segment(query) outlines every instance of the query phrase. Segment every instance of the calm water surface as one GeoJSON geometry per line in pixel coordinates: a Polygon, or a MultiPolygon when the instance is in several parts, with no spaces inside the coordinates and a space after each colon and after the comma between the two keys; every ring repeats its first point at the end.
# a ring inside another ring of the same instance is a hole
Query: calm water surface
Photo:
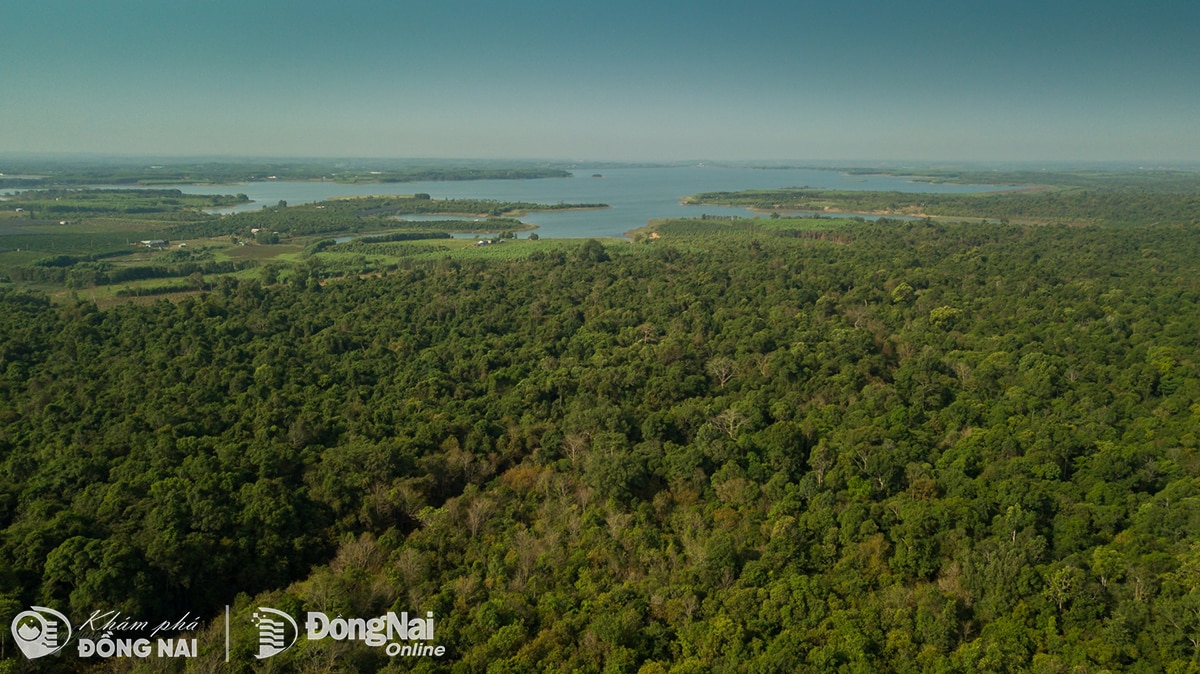
{"type": "Polygon", "coordinates": [[[332,197],[429,193],[434,199],[469,198],[546,203],[607,203],[609,209],[560,212],[530,213],[520,220],[537,225],[539,237],[580,237],[619,236],[656,218],[697,217],[702,214],[750,216],[748,209],[710,206],[681,206],[681,198],[701,192],[800,187],[827,189],[945,193],[967,193],[1000,189],[995,186],[930,184],[892,176],[852,176],[833,171],[794,169],[763,169],[696,166],[667,168],[577,169],[574,177],[525,180],[450,181],[352,185],[329,182],[263,182],[218,186],[179,186],[186,193],[246,193],[254,202],[219,212],[253,211],[286,200],[290,206],[324,200],[332,197]],[[590,177],[599,171],[603,177],[590,177]]]}

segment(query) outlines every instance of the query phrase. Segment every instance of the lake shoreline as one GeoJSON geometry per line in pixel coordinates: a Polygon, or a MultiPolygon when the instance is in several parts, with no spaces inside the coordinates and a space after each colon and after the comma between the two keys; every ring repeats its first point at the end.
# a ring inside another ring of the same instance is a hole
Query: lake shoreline
{"type": "MultiPolygon", "coordinates": [[[[185,192],[223,191],[246,194],[254,203],[208,211],[218,215],[254,211],[285,201],[290,207],[333,199],[349,199],[374,196],[398,197],[429,193],[434,199],[474,199],[501,202],[521,202],[541,204],[607,204],[606,208],[568,208],[515,212],[510,215],[536,223],[541,237],[562,238],[622,237],[653,219],[697,216],[701,210],[680,205],[681,196],[705,192],[789,188],[800,185],[818,189],[845,189],[845,174],[841,171],[792,169],[765,170],[738,168],[689,166],[662,168],[612,168],[604,171],[604,180],[482,180],[387,184],[350,184],[304,180],[258,181],[217,186],[181,186],[185,192]]],[[[853,185],[854,191],[891,191],[945,193],[969,193],[996,188],[973,186],[916,184],[893,177],[864,177],[853,185]]],[[[744,207],[709,206],[702,209],[708,215],[745,217],[755,215],[744,207]]],[[[473,218],[483,214],[463,214],[473,218]]]]}

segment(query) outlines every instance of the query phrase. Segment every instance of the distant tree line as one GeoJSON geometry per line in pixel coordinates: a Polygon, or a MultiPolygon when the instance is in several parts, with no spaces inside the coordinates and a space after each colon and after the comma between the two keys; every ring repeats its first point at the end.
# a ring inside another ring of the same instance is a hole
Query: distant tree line
{"type": "Polygon", "coordinates": [[[950,194],[784,189],[700,193],[689,198],[688,203],[749,207],[769,211],[814,211],[831,210],[856,213],[881,213],[895,215],[963,217],[1010,221],[1069,224],[1094,224],[1110,226],[1200,225],[1200,198],[1190,193],[1165,193],[1128,190],[1116,191],[1098,191],[1082,189],[1055,189],[1043,191],[973,194],[950,194]]]}
{"type": "MultiPolygon", "coordinates": [[[[74,261],[67,265],[37,264],[12,268],[9,272],[12,281],[17,282],[64,284],[67,288],[78,288],[109,285],[145,279],[180,277],[186,277],[195,274],[226,274],[256,267],[258,260],[187,262],[170,265],[156,264],[121,266],[101,261],[74,261]]],[[[76,259],[63,256],[55,261],[76,259]]]]}
{"type": "Polygon", "coordinates": [[[6,174],[30,174],[24,176],[0,175],[0,188],[40,188],[60,186],[83,186],[103,184],[121,185],[222,184],[274,180],[324,180],[353,183],[382,183],[436,181],[565,178],[573,175],[564,169],[547,166],[517,166],[497,164],[486,166],[472,166],[460,163],[397,166],[395,162],[380,160],[374,167],[349,165],[343,162],[298,161],[286,164],[247,162],[170,163],[156,166],[124,165],[109,161],[102,164],[62,161],[10,163],[1,167],[6,174]]]}

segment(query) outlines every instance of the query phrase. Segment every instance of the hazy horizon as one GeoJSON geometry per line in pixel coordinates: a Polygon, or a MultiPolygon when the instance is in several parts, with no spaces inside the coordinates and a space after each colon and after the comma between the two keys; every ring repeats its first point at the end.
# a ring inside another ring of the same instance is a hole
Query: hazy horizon
{"type": "Polygon", "coordinates": [[[908,6],[874,0],[844,2],[654,3],[621,2],[550,5],[535,2],[481,3],[476,0],[297,2],[286,6],[218,0],[177,2],[49,0],[7,7],[0,33],[0,62],[6,64],[0,99],[0,155],[44,154],[305,159],[379,158],[615,162],[705,161],[863,163],[1015,162],[1192,164],[1200,159],[1200,46],[1192,34],[1200,21],[1200,3],[1172,1],[1149,4],[1067,1],[993,3],[968,9],[947,1],[908,6]]]}
{"type": "Polygon", "coordinates": [[[56,152],[11,152],[0,150],[0,159],[16,167],[43,164],[50,166],[116,166],[145,167],[152,164],[161,164],[166,167],[199,164],[257,164],[274,165],[292,163],[334,164],[356,169],[375,168],[383,169],[400,168],[464,167],[470,166],[504,168],[532,167],[536,166],[560,168],[617,168],[715,166],[770,169],[789,168],[809,168],[819,170],[878,169],[882,171],[904,170],[1089,170],[1161,170],[1200,171],[1200,160],[1081,160],[1059,159],[1025,160],[923,159],[847,159],[825,158],[759,159],[603,159],[548,157],[471,157],[331,156],[147,154],[56,152]]]}

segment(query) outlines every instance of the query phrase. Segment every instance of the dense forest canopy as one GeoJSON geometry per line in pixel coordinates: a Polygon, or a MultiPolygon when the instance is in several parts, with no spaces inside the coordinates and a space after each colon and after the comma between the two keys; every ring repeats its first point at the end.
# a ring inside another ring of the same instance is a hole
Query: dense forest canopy
{"type": "Polygon", "coordinates": [[[1200,453],[1200,235],[1194,227],[1114,228],[898,222],[791,221],[770,225],[728,221],[667,222],[635,244],[578,243],[511,259],[408,260],[383,278],[320,279],[317,267],[301,265],[280,284],[224,276],[211,292],[173,302],[97,306],[0,288],[0,604],[49,606],[78,615],[103,606],[152,617],[196,611],[215,622],[201,639],[217,649],[219,607],[233,603],[239,628],[233,668],[250,671],[248,612],[261,604],[363,617],[401,610],[434,611],[446,659],[391,661],[378,650],[330,641],[303,643],[272,662],[294,670],[695,672],[894,671],[999,672],[1191,671],[1200,647],[1200,453]]]}

